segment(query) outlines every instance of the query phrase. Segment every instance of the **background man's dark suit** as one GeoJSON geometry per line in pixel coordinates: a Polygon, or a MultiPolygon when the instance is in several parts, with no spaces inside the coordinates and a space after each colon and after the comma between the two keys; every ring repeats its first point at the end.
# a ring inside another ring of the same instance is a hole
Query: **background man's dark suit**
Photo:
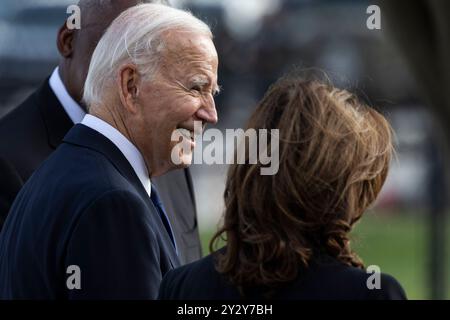
{"type": "Polygon", "coordinates": [[[0,214],[0,226],[3,225],[6,214],[11,206],[16,196],[23,184],[22,180],[14,168],[4,159],[0,158],[0,175],[2,183],[0,183],[0,213],[6,213],[4,214],[0,214]]]}
{"type": "Polygon", "coordinates": [[[32,176],[18,194],[0,236],[0,299],[51,299],[60,298],[83,299],[156,299],[160,282],[165,273],[180,264],[173,243],[161,217],[131,165],[120,151],[110,140],[91,128],[78,124],[70,130],[61,145],[32,176]],[[66,284],[69,275],[66,271],[71,264],[81,268],[81,289],[68,290],[66,284]]]}
{"type": "MultiPolygon", "coordinates": [[[[36,92],[29,97],[16,109],[0,120],[0,157],[8,163],[8,176],[17,175],[10,171],[12,166],[20,178],[25,182],[35,170],[58,146],[73,124],[50,87],[47,79],[36,92]]],[[[201,255],[201,246],[199,238],[194,195],[191,178],[188,170],[177,170],[151,180],[157,186],[174,231],[181,262],[186,263],[199,259],[201,255]]],[[[1,190],[6,190],[10,194],[18,191],[17,181],[0,179],[0,199],[9,199],[6,194],[1,190]]],[[[1,221],[7,216],[6,205],[0,208],[0,229],[1,221]]],[[[5,200],[2,201],[9,204],[10,200],[5,200]]]]}

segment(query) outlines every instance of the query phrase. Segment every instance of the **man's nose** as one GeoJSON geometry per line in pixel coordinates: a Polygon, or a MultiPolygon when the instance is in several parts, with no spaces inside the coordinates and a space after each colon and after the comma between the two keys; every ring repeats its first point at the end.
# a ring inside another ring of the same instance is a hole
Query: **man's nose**
{"type": "Polygon", "coordinates": [[[216,109],[214,100],[211,100],[210,103],[206,104],[199,109],[196,114],[197,117],[206,123],[215,124],[218,122],[218,118],[217,111],[216,109]]]}

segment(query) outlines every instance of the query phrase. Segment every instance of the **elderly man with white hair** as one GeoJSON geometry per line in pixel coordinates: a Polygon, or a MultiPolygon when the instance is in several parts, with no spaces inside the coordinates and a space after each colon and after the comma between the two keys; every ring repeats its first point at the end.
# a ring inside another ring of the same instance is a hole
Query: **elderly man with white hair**
{"type": "Polygon", "coordinates": [[[171,269],[178,266],[177,247],[171,226],[151,179],[174,169],[191,165],[195,120],[204,124],[218,122],[213,96],[218,91],[217,80],[218,58],[208,26],[187,12],[157,4],[144,4],[127,9],[110,26],[96,47],[90,65],[83,96],[89,112],[82,122],[69,131],[62,144],[28,181],[15,200],[0,237],[0,299],[151,299],[156,298],[161,279],[171,269]],[[181,164],[175,165],[171,158],[172,149],[179,143],[170,139],[177,130],[192,147],[180,149],[181,164]]]}

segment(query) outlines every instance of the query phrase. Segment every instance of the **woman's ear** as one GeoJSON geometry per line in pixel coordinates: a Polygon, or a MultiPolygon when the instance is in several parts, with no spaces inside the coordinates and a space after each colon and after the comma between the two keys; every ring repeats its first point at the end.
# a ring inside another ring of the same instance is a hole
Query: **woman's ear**
{"type": "Polygon", "coordinates": [[[135,65],[131,64],[126,64],[120,68],[119,73],[118,82],[119,90],[119,94],[122,104],[128,111],[135,114],[138,110],[137,98],[139,94],[140,76],[135,65]]]}

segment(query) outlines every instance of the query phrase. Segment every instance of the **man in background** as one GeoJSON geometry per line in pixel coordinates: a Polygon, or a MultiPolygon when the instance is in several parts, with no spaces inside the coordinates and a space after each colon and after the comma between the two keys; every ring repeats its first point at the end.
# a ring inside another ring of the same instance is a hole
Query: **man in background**
{"type": "MultiPolygon", "coordinates": [[[[65,22],[59,30],[57,38],[57,47],[61,57],[59,65],[42,85],[19,106],[0,121],[0,136],[8,138],[0,141],[0,217],[0,231],[15,196],[18,192],[22,183],[26,182],[33,173],[42,163],[61,143],[63,138],[73,125],[81,122],[86,113],[86,108],[81,101],[85,81],[94,49],[107,28],[118,15],[127,9],[141,3],[160,3],[168,5],[168,0],[120,0],[114,1],[82,0],[78,3],[81,13],[81,29],[69,29],[65,22]]],[[[178,254],[182,264],[201,258],[201,247],[198,230],[193,185],[188,169],[172,171],[163,176],[152,179],[152,183],[157,187],[173,228],[178,248],[178,254]]]]}

